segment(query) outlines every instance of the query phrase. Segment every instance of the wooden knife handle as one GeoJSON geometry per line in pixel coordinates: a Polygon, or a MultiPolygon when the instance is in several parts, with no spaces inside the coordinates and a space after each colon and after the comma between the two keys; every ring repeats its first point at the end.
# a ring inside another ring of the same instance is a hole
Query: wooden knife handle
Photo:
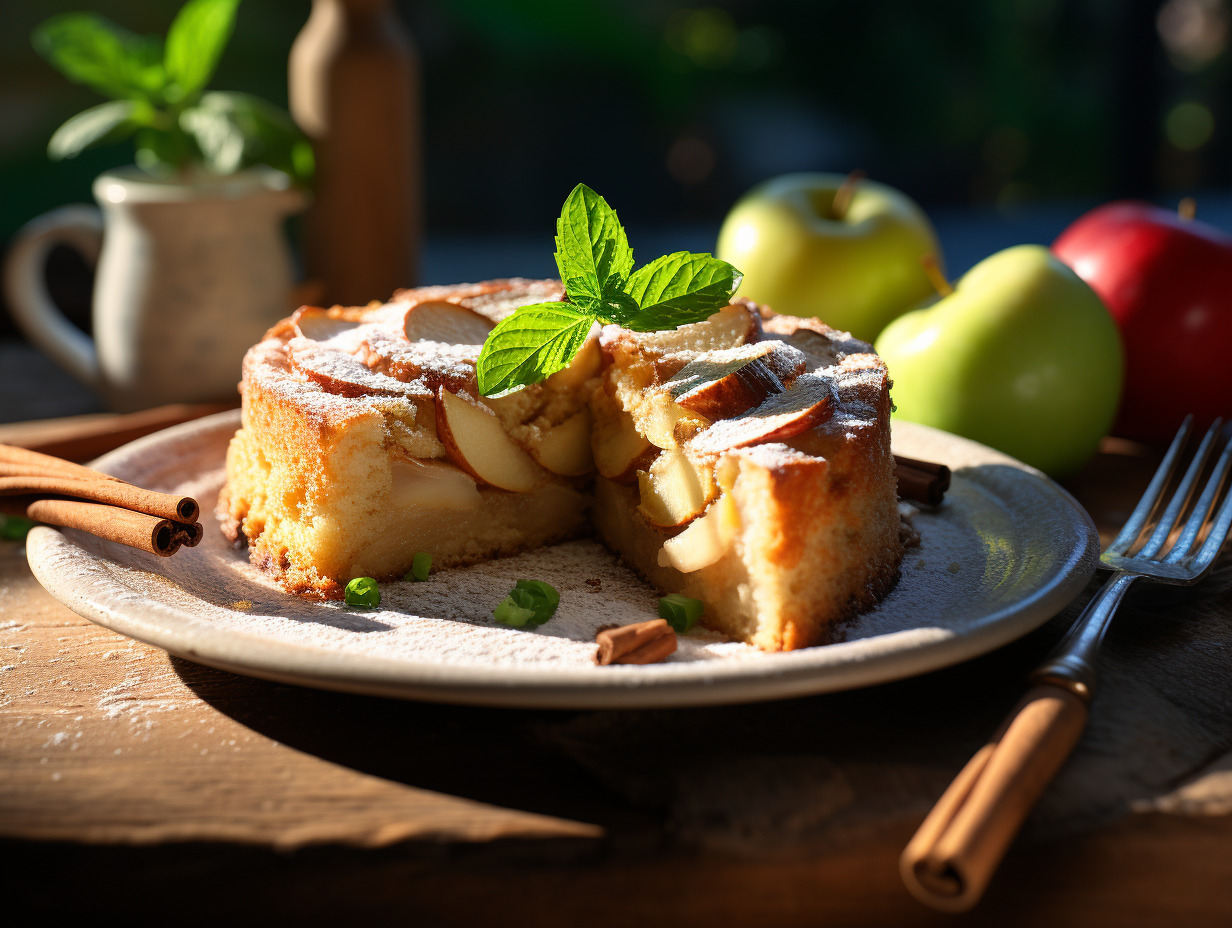
{"type": "Polygon", "coordinates": [[[1049,684],[1034,687],[1011,713],[996,736],[971,759],[930,812],[900,857],[900,873],[911,894],[930,907],[947,912],[966,912],[978,902],[1005,853],[1033,806],[1076,745],[1086,724],[1089,710],[1084,700],[1066,688],[1049,684]]]}

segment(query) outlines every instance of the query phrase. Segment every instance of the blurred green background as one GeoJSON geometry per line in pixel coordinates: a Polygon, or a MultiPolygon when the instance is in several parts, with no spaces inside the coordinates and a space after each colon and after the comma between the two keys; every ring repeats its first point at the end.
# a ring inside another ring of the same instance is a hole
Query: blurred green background
{"type": "MultiPolygon", "coordinates": [[[[427,236],[544,236],[568,190],[580,179],[604,193],[630,226],[716,226],[733,201],[754,182],[784,171],[866,169],[872,177],[900,187],[930,209],[977,208],[1005,213],[1060,199],[1088,205],[1121,195],[1163,199],[1232,187],[1232,111],[1229,107],[1232,0],[934,0],[813,0],[750,0],[694,5],[668,0],[426,0],[397,4],[419,50],[423,80],[427,236]]],[[[99,99],[55,73],[29,47],[31,28],[53,13],[92,8],[136,32],[164,32],[179,4],[165,0],[41,0],[37,3],[4,2],[0,20],[0,248],[27,219],[64,203],[90,201],[89,181],[103,169],[132,160],[131,148],[115,145],[57,165],[45,160],[44,145],[59,122],[99,99]]],[[[216,89],[248,90],[285,105],[287,52],[310,7],[307,1],[243,0],[235,33],[213,85],[216,89]]]]}

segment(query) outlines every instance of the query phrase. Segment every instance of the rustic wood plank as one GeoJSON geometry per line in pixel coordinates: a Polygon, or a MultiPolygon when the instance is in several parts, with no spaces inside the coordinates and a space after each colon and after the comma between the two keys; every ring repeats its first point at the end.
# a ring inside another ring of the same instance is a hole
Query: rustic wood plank
{"type": "MultiPolygon", "coordinates": [[[[378,847],[415,837],[444,836],[456,841],[484,841],[511,836],[593,838],[602,830],[592,825],[446,795],[359,771],[286,745],[247,726],[218,707],[254,698],[245,680],[169,659],[165,653],[93,625],[51,600],[29,573],[20,543],[0,542],[0,575],[5,582],[0,604],[0,679],[5,694],[0,707],[0,835],[22,838],[128,844],[207,840],[260,844],[285,849],[326,842],[378,847]]],[[[257,699],[274,694],[294,701],[296,688],[259,683],[257,699]]],[[[419,736],[413,731],[367,732],[383,742],[419,736]]],[[[311,729],[311,717],[298,720],[311,729]]]]}
{"type": "MultiPolygon", "coordinates": [[[[223,915],[229,899],[244,898],[285,918],[366,917],[379,923],[405,911],[439,924],[722,924],[740,921],[782,924],[943,924],[954,920],[923,911],[898,883],[896,856],[929,806],[1022,690],[1024,674],[1053,643],[1078,607],[1020,642],[959,667],[880,687],[778,703],[685,711],[523,712],[436,706],[329,693],[252,680],[193,665],[84,622],[47,596],[31,578],[19,543],[0,543],[0,836],[0,853],[29,890],[50,892],[68,876],[86,901],[122,882],[140,888],[138,910],[150,915],[213,884],[228,892],[202,901],[198,916],[223,915]]],[[[979,910],[958,924],[1211,924],[1232,918],[1225,886],[1232,882],[1232,677],[1232,565],[1226,564],[1198,597],[1180,601],[1137,596],[1112,630],[1088,736],[1032,819],[979,910]]],[[[1130,448],[1111,468],[1070,482],[1093,506],[1102,529],[1117,519],[1125,489],[1150,475],[1149,453],[1130,448]]]]}

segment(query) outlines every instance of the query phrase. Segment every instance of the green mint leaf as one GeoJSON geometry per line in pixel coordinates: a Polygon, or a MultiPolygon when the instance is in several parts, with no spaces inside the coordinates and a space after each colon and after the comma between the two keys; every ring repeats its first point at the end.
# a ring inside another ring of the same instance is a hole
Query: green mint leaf
{"type": "Polygon", "coordinates": [[[572,278],[566,281],[566,291],[570,296],[570,301],[588,314],[594,315],[603,323],[614,322],[619,323],[640,311],[638,304],[625,290],[625,281],[623,277],[615,276],[609,278],[605,285],[598,291],[592,289],[592,282],[584,278],[572,278]]]}
{"type": "Polygon", "coordinates": [[[170,27],[167,37],[164,64],[167,75],[175,86],[174,99],[184,100],[200,92],[212,77],[225,47],[231,36],[239,0],[189,0],[179,11],[170,27]]]}
{"type": "Polygon", "coordinates": [[[619,322],[634,331],[655,331],[701,321],[729,303],[743,276],[740,272],[729,264],[710,255],[679,252],[656,259],[643,267],[628,279],[627,292],[639,303],[640,311],[619,322]]]}
{"type": "Polygon", "coordinates": [[[85,110],[69,119],[56,130],[48,144],[48,156],[53,160],[72,158],[94,145],[119,140],[133,133],[139,127],[135,117],[137,104],[130,100],[117,100],[103,103],[85,110]]]}
{"type": "Polygon", "coordinates": [[[483,345],[477,364],[477,379],[480,393],[485,396],[499,396],[525,385],[537,382],[568,364],[580,349],[594,321],[594,315],[568,303],[553,302],[524,306],[500,322],[491,332],[483,345]]]}
{"type": "Polygon", "coordinates": [[[32,36],[32,45],[45,59],[70,80],[87,86],[104,95],[119,99],[155,99],[166,82],[161,62],[163,51],[160,39],[135,35],[94,13],[69,13],[52,17],[37,27],[32,36]]]}
{"type": "Polygon", "coordinates": [[[616,214],[602,197],[586,185],[578,184],[566,199],[557,223],[555,259],[569,299],[579,305],[587,305],[599,299],[613,278],[620,277],[620,288],[633,268],[633,255],[624,230],[616,214]]]}

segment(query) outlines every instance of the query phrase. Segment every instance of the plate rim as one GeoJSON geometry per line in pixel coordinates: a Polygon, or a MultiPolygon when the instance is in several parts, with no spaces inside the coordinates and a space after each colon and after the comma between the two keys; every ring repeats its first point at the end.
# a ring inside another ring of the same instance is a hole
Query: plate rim
{"type": "MultiPolygon", "coordinates": [[[[980,617],[978,626],[863,661],[814,665],[808,648],[773,656],[774,663],[712,662],[654,665],[654,669],[611,667],[598,674],[592,667],[517,668],[442,664],[331,650],[304,643],[279,641],[246,632],[201,633],[201,620],[154,599],[140,614],[131,615],[88,598],[78,575],[56,574],[49,566],[61,546],[75,546],[71,538],[53,527],[36,526],[27,537],[27,559],[34,576],[53,598],[88,620],[184,659],[241,675],[329,690],[455,704],[541,709],[662,708],[747,703],[855,689],[908,678],[961,663],[1003,646],[1042,625],[1077,597],[1097,570],[1100,541],[1092,518],[1068,491],[1032,467],[974,441],[919,424],[895,421],[894,427],[939,436],[945,441],[965,444],[1040,481],[1075,527],[1074,540],[1051,576],[1029,595],[980,617]]],[[[153,433],[106,454],[92,465],[105,470],[118,458],[191,434],[238,426],[239,410],[229,410],[153,433]]],[[[905,632],[822,646],[843,649],[905,632]]]]}

